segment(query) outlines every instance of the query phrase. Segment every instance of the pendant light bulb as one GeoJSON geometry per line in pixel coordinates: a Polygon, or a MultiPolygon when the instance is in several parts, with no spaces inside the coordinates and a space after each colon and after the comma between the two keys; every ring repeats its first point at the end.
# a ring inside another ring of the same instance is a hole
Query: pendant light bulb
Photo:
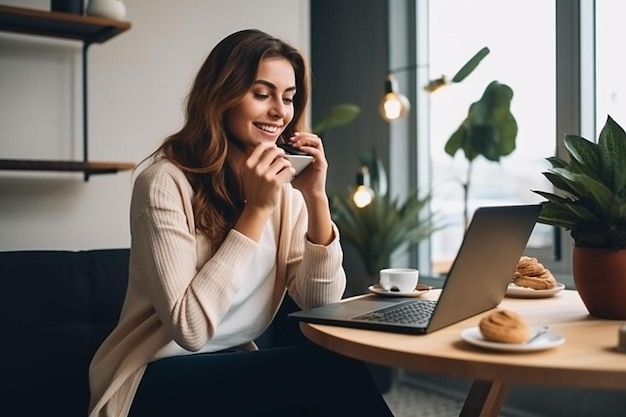
{"type": "Polygon", "coordinates": [[[410,110],[410,102],[407,97],[399,93],[398,94],[397,81],[393,75],[389,74],[385,82],[385,93],[379,107],[379,110],[383,118],[387,121],[392,121],[397,120],[407,115],[410,110]]]}
{"type": "Polygon", "coordinates": [[[358,174],[357,175],[356,186],[352,194],[352,200],[357,208],[363,208],[370,204],[374,200],[375,194],[369,184],[369,172],[367,167],[361,166],[358,174]]]}

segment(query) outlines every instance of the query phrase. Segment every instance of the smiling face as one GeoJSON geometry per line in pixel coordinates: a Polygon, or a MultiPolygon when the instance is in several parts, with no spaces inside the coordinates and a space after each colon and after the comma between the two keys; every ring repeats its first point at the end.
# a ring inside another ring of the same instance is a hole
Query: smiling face
{"type": "Polygon", "coordinates": [[[234,136],[244,147],[251,148],[265,141],[274,143],[294,117],[293,99],[296,92],[296,82],[294,69],[288,60],[281,58],[265,58],[260,61],[255,80],[251,88],[245,95],[243,99],[227,113],[226,126],[230,134],[234,136]]]}

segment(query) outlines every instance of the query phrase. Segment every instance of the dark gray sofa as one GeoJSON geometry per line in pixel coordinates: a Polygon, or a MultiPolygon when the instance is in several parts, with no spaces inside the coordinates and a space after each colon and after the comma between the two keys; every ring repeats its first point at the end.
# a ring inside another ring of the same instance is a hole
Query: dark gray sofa
{"type": "MultiPolygon", "coordinates": [[[[117,322],[126,290],[128,275],[129,249],[103,249],[83,251],[22,251],[0,252],[0,315],[2,334],[0,345],[0,372],[2,383],[0,390],[0,416],[36,416],[57,415],[67,417],[86,417],[89,398],[88,367],[92,355],[117,322]]],[[[286,296],[281,309],[268,330],[256,342],[262,348],[298,343],[303,340],[296,322],[287,319],[286,314],[297,309],[296,304],[286,296]]]]}

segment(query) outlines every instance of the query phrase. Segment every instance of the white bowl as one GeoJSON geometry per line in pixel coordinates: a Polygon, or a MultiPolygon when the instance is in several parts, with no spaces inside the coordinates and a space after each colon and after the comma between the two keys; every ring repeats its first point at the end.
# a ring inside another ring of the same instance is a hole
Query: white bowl
{"type": "Polygon", "coordinates": [[[309,155],[294,155],[288,154],[283,156],[290,161],[292,165],[295,170],[295,175],[297,175],[313,161],[313,157],[309,155]]]}

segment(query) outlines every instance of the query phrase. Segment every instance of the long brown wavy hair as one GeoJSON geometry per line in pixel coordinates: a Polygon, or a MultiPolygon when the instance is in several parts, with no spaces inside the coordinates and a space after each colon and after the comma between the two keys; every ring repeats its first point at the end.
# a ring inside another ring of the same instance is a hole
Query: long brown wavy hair
{"type": "Polygon", "coordinates": [[[286,142],[296,131],[307,131],[306,110],[310,92],[310,78],[309,69],[301,53],[292,46],[259,30],[250,29],[236,32],[226,37],[215,46],[201,67],[186,100],[185,122],[180,131],[168,137],[153,155],[165,157],[183,171],[193,187],[194,193],[192,204],[195,216],[196,228],[214,242],[222,242],[243,210],[243,204],[241,184],[227,158],[229,146],[241,146],[228,133],[225,122],[226,112],[238,104],[253,86],[260,61],[265,58],[283,57],[290,62],[295,72],[297,93],[294,98],[294,118],[277,141],[286,142]]]}

